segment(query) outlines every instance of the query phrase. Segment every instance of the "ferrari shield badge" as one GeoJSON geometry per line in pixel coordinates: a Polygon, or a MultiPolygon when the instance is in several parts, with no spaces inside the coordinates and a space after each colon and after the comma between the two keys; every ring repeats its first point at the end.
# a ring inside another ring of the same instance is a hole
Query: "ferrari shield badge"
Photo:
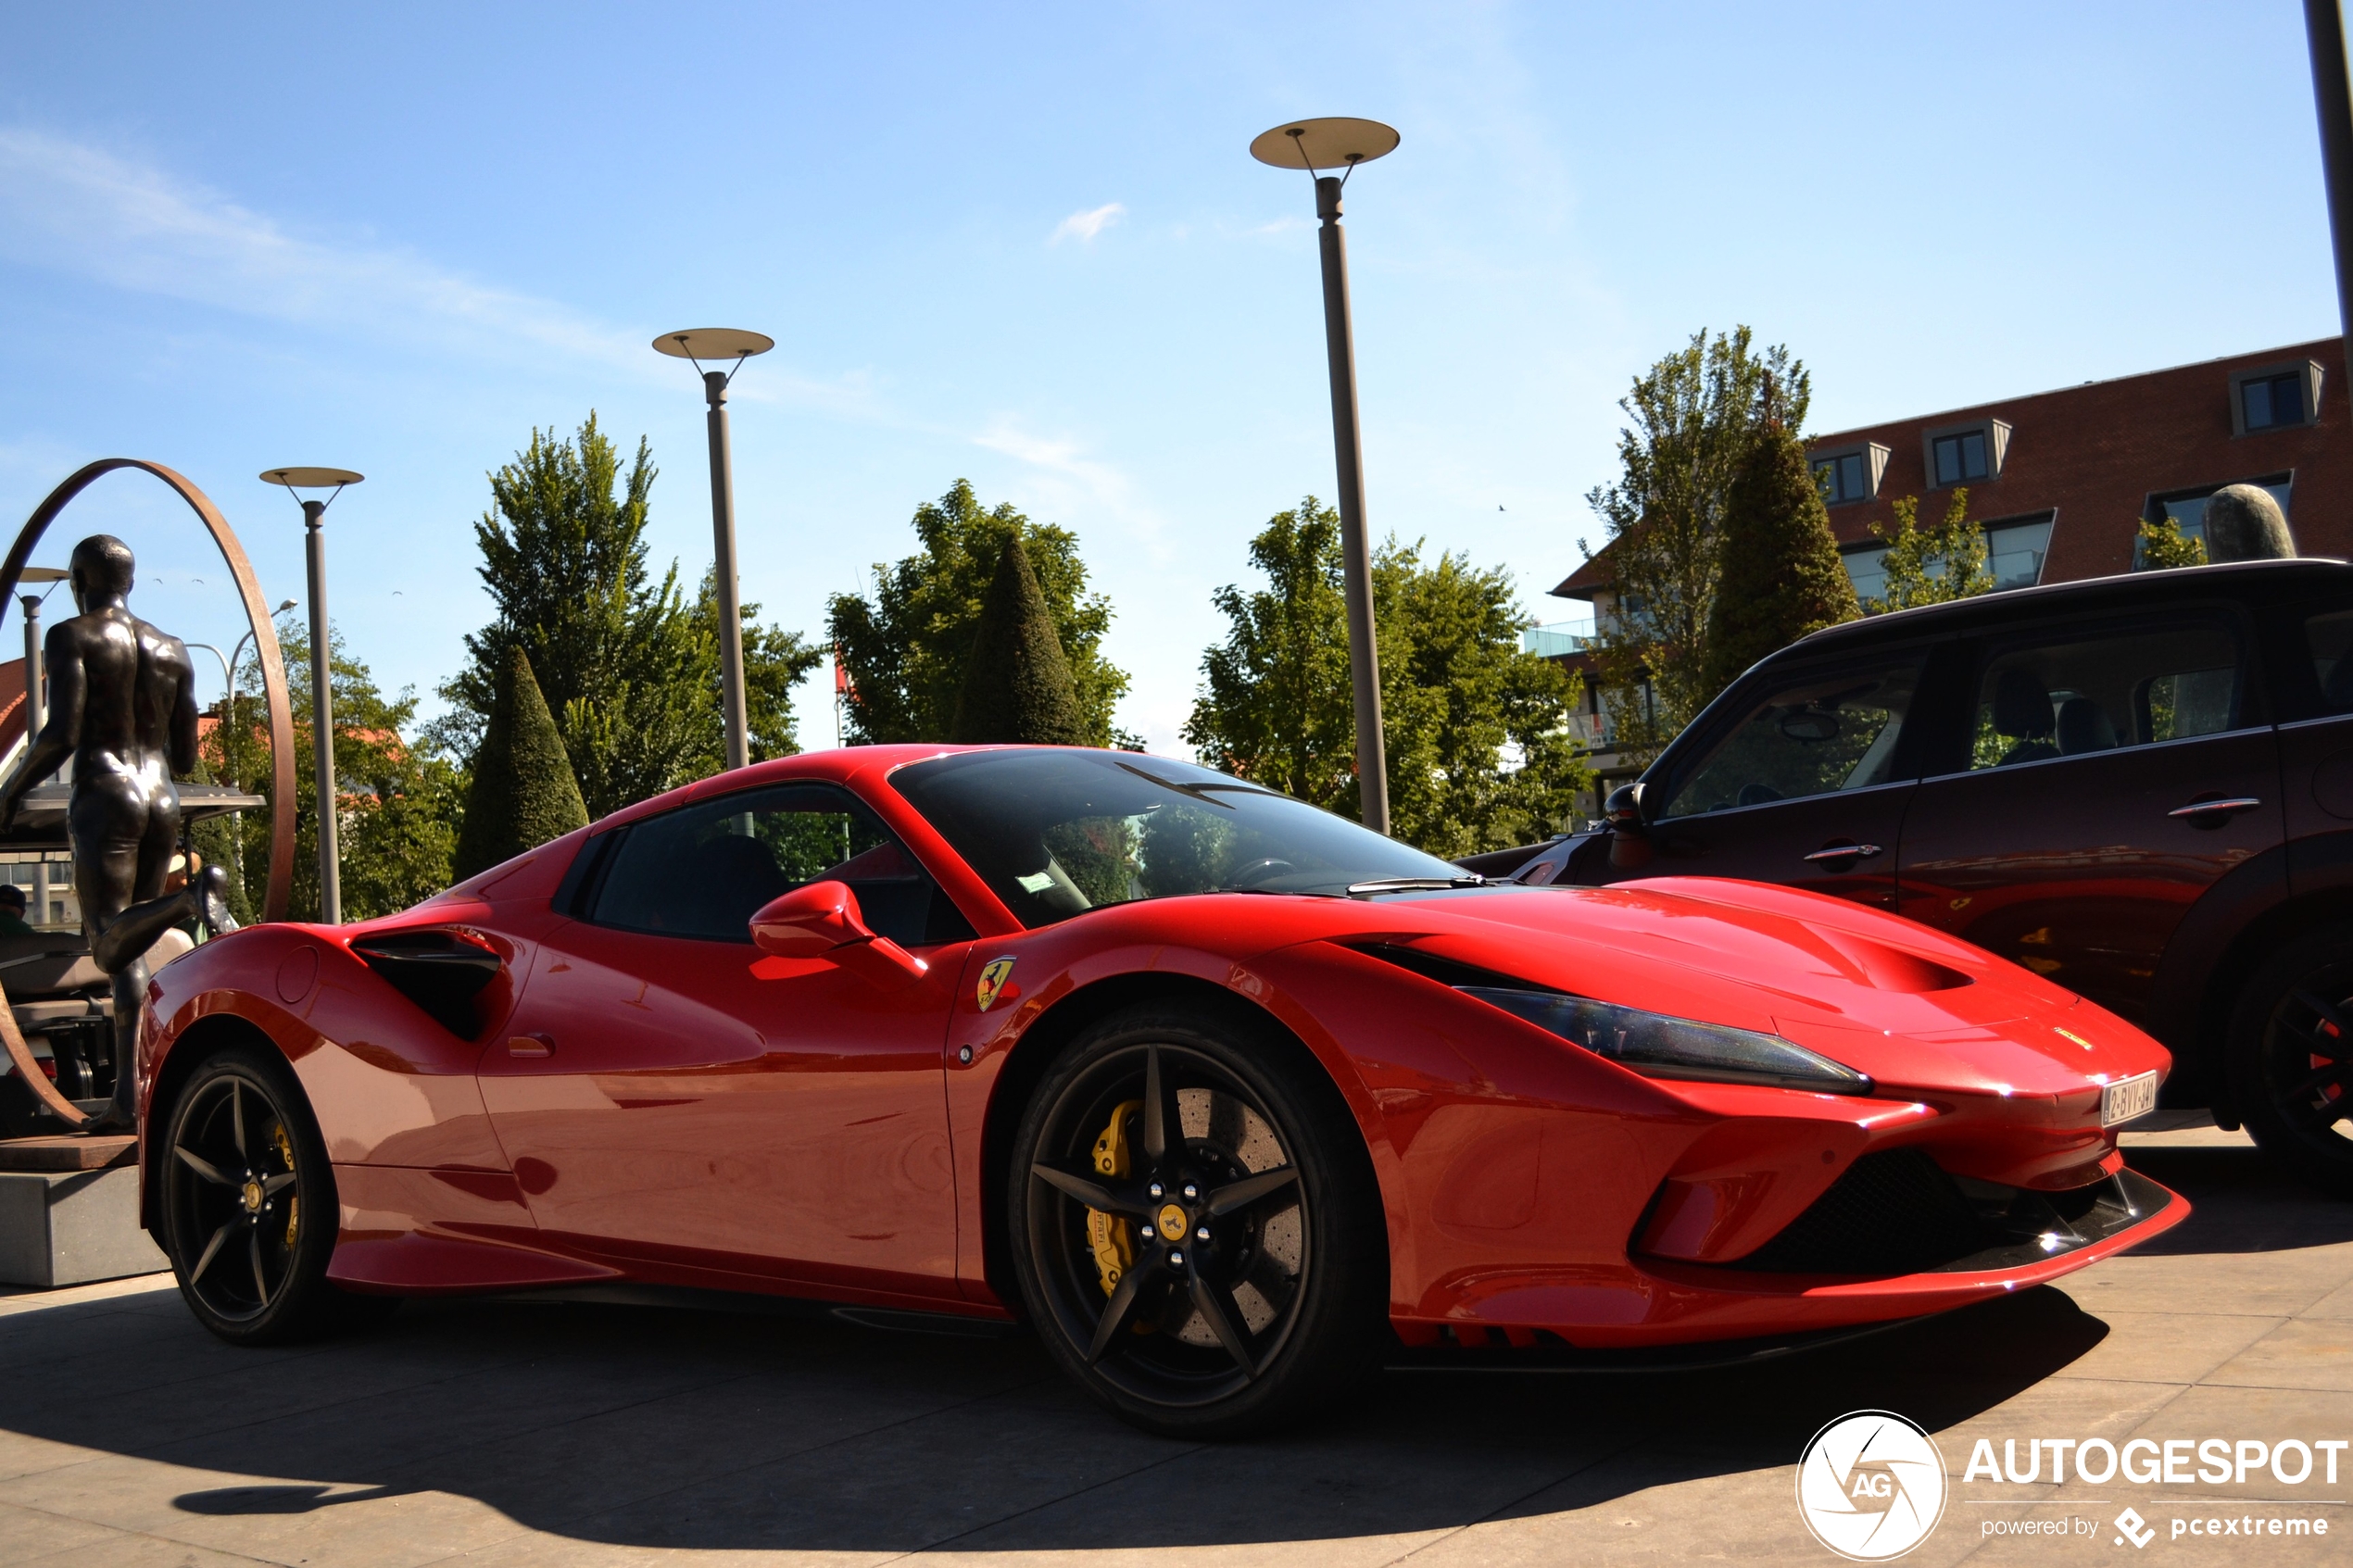
{"type": "Polygon", "coordinates": [[[980,1011],[987,1012],[1006,990],[1015,961],[1013,957],[998,958],[986,965],[980,974],[976,989],[976,1002],[980,1011]]]}

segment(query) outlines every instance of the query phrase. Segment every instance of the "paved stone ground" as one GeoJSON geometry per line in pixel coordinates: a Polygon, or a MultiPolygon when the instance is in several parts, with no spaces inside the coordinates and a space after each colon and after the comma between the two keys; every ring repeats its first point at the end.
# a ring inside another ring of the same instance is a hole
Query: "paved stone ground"
{"type": "Polygon", "coordinates": [[[1958,1480],[1975,1438],[2073,1437],[2353,1437],[2353,1206],[2317,1198],[2276,1173],[2244,1139],[2209,1131],[2133,1136],[2133,1162],[2194,1198],[2194,1219],[2152,1245],[2050,1287],[1854,1343],[1729,1373],[1546,1375],[1392,1373],[1321,1428],[1265,1441],[1206,1447],[1152,1439],[1114,1424],[1061,1385],[1032,1342],[894,1334],[830,1322],[648,1308],[506,1302],[411,1306],[379,1333],[292,1350],[235,1351],[196,1329],[164,1276],[0,1299],[0,1562],[55,1564],[587,1564],[881,1562],[917,1551],[982,1564],[1088,1562],[1480,1565],[1678,1562],[1834,1562],[1801,1528],[1792,1491],[1801,1445],[1828,1418],[1869,1406],[1903,1411],[1934,1432],[1956,1482],[1944,1522],[1907,1562],[2120,1561],[2110,1521],[2129,1502],[2159,1527],[2149,1560],[2342,1563],[2353,1551],[2353,1463],[2290,1488],[2259,1473],[2244,1486],[2027,1486],[1958,1480]],[[2170,1520],[2219,1514],[2328,1518],[2325,1538],[2171,1539],[2170,1520]],[[1988,1522],[2063,1517],[2096,1522],[2096,1534],[2065,1538],[1988,1537],[1988,1522]]]}

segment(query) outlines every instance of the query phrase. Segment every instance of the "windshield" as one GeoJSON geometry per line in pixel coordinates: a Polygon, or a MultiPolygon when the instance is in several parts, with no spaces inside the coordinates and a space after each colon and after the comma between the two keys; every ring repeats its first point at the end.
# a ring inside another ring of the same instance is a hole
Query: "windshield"
{"type": "Polygon", "coordinates": [[[900,768],[889,780],[1025,924],[1036,928],[1106,905],[1216,891],[1343,895],[1354,884],[1388,878],[1446,882],[1467,876],[1458,868],[1300,801],[1189,764],[1145,755],[1056,748],[988,750],[937,758],[900,768]]]}

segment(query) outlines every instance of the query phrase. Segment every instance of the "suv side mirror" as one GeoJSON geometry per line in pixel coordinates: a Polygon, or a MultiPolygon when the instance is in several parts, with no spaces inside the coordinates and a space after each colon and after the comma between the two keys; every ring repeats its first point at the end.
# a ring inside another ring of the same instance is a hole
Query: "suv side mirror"
{"type": "Polygon", "coordinates": [[[1617,871],[1637,871],[1648,865],[1655,850],[1642,817],[1643,782],[1636,781],[1614,790],[1604,803],[1604,817],[1611,831],[1610,865],[1617,871]]]}
{"type": "Polygon", "coordinates": [[[877,935],[864,923],[855,893],[838,880],[808,884],[770,902],[752,916],[749,923],[754,945],[765,953],[784,958],[824,958],[887,988],[899,988],[920,979],[928,972],[926,963],[887,938],[877,935]]]}

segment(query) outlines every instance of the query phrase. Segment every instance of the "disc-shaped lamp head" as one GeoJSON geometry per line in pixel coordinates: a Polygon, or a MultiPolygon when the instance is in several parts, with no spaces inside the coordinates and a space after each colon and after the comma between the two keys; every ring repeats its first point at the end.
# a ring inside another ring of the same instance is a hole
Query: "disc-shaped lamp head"
{"type": "Polygon", "coordinates": [[[653,341],[653,349],[667,356],[696,360],[742,359],[770,351],[775,341],[762,333],[735,329],[709,328],[686,330],[663,334],[653,341]]]}
{"type": "Polygon", "coordinates": [[[289,489],[339,487],[361,482],[364,476],[355,471],[326,467],[284,467],[263,471],[258,477],[264,482],[283,486],[289,489]]]}
{"type": "Polygon", "coordinates": [[[61,582],[69,578],[69,572],[60,569],[28,566],[20,571],[19,581],[23,583],[61,582]]]}
{"type": "Polygon", "coordinates": [[[1287,121],[1257,136],[1249,146],[1252,156],[1265,164],[1290,170],[1343,169],[1385,156],[1400,145],[1400,132],[1381,122],[1352,118],[1322,118],[1287,121]]]}

